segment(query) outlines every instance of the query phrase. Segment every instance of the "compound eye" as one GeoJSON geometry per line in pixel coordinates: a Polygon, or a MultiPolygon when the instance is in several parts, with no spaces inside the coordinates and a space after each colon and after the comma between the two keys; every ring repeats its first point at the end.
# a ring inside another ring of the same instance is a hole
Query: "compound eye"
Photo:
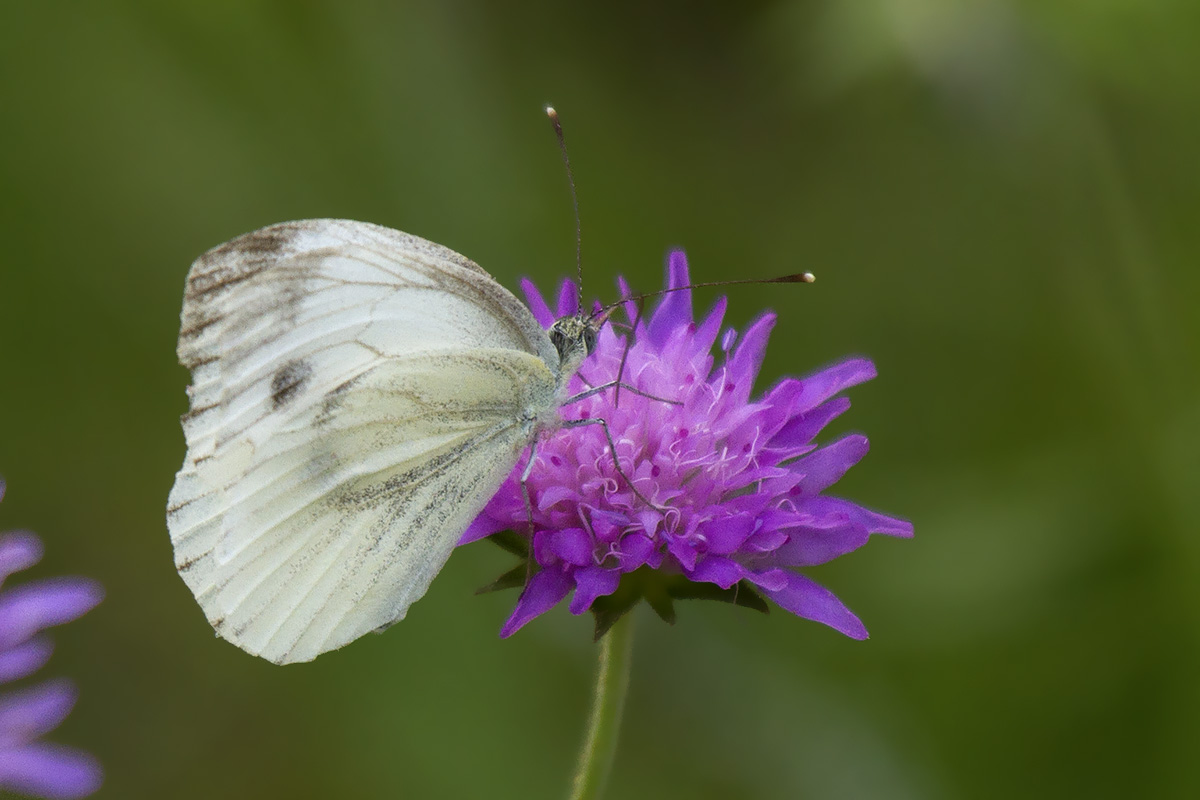
{"type": "Polygon", "coordinates": [[[597,341],[597,331],[590,326],[585,329],[583,335],[586,353],[590,355],[594,351],[597,341]]]}
{"type": "Polygon", "coordinates": [[[556,325],[549,330],[549,338],[552,344],[560,355],[561,356],[563,354],[565,343],[564,335],[557,325],[556,325]]]}

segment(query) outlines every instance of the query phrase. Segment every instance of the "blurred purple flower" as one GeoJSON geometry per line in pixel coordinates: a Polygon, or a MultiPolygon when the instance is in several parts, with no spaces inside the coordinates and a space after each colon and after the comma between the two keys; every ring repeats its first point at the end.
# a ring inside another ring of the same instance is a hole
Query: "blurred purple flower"
{"type": "MultiPolygon", "coordinates": [[[[740,335],[729,329],[720,338],[723,355],[716,361],[711,353],[721,331],[725,297],[698,324],[694,321],[689,289],[664,295],[647,321],[638,322],[621,380],[648,394],[677,401],[675,405],[622,391],[617,406],[613,389],[561,408],[565,419],[602,418],[609,424],[623,469],[658,510],[639,499],[616,470],[603,430],[598,425],[565,429],[540,441],[527,485],[533,507],[533,558],[537,568],[500,634],[506,637],[572,593],[571,613],[595,612],[598,635],[643,597],[668,622],[674,619],[672,598],[711,597],[767,610],[760,594],[798,616],[821,622],[854,639],[867,638],[864,625],[834,594],[795,569],[822,564],[864,545],[872,532],[910,538],[913,525],[823,493],[868,452],[867,438],[853,433],[821,447],[811,441],[825,425],[848,409],[850,402],[839,393],[876,375],[871,361],[851,358],[800,379],[784,379],[759,398],[750,397],[775,318],[770,312],[758,318],[740,335]]],[[[529,524],[519,484],[528,453],[461,539],[464,544],[505,530],[519,533],[527,550],[529,524]]],[[[607,324],[593,353],[570,384],[571,393],[615,380],[627,340],[607,324]]],[[[575,286],[565,281],[554,312],[528,280],[522,284],[533,313],[544,326],[577,310],[575,286]]],[[[687,258],[676,250],[668,258],[668,287],[688,285],[687,258]]],[[[491,589],[525,584],[525,565],[502,577],[491,589]]],[[[635,305],[627,303],[626,314],[635,319],[635,305]]]]}
{"type": "MultiPolygon", "coordinates": [[[[0,695],[0,789],[40,798],[81,798],[98,790],[102,779],[101,769],[93,756],[75,749],[40,741],[41,736],[55,729],[66,717],[76,702],[76,689],[67,680],[55,679],[0,695]]],[[[41,579],[0,591],[0,683],[26,678],[44,665],[52,653],[52,643],[40,631],[74,620],[93,608],[104,595],[98,583],[84,578],[41,579]]],[[[38,563],[44,551],[39,538],[28,532],[0,532],[0,587],[10,575],[38,563]]],[[[4,493],[4,483],[0,479],[0,500],[4,493]]]]}

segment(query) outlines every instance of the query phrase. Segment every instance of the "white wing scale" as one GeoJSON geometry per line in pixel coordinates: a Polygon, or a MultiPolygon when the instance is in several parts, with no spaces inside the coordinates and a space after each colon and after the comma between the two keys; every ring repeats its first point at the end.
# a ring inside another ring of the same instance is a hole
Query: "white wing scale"
{"type": "Polygon", "coordinates": [[[314,220],[271,226],[223,245],[198,258],[189,274],[179,349],[180,360],[193,371],[192,408],[183,421],[189,450],[169,500],[168,519],[178,568],[218,633],[246,650],[280,663],[307,660],[402,618],[447,559],[462,531],[494,492],[532,435],[537,420],[557,406],[559,358],[547,336],[521,303],[472,262],[438,245],[378,226],[349,221],[314,220]]]}

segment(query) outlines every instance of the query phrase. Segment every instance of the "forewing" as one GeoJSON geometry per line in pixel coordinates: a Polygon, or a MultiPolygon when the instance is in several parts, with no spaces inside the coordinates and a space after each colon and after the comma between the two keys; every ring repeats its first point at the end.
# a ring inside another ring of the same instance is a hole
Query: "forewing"
{"type": "Polygon", "coordinates": [[[461,532],[498,485],[528,439],[527,409],[552,403],[554,348],[524,306],[472,262],[442,247],[389,229],[353,221],[315,220],[271,226],[216,248],[196,261],[189,274],[178,355],[193,372],[192,407],[183,422],[189,450],[169,499],[168,519],[178,567],[218,633],[245,649],[279,662],[306,660],[401,617],[441,567],[461,532]]]}
{"type": "Polygon", "coordinates": [[[450,347],[506,347],[532,353],[549,365],[557,365],[557,353],[529,311],[480,267],[454,252],[420,238],[367,223],[342,220],[308,220],[274,225],[240,237],[207,252],[195,261],[188,275],[178,352],[182,364],[192,370],[191,409],[184,419],[190,454],[202,458],[238,437],[254,442],[271,434],[274,412],[290,404],[303,389],[328,391],[383,359],[450,347]]]}

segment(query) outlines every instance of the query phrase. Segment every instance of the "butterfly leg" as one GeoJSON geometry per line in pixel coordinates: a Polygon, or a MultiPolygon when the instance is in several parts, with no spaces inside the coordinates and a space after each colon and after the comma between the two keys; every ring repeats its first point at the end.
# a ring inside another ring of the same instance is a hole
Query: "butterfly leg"
{"type": "Polygon", "coordinates": [[[586,418],[575,420],[568,420],[563,422],[563,427],[568,428],[582,427],[589,425],[600,425],[604,432],[612,455],[615,468],[631,489],[637,498],[652,508],[664,514],[669,510],[652,502],[642,494],[622,467],[617,456],[617,448],[606,421],[600,418],[586,418]]]}
{"type": "Polygon", "coordinates": [[[620,391],[622,387],[621,381],[634,334],[641,319],[644,307],[644,300],[639,299],[637,303],[637,311],[632,323],[632,329],[630,337],[626,338],[615,382],[616,386],[614,394],[614,407],[619,407],[620,391]]]}
{"type": "Polygon", "coordinates": [[[522,473],[519,481],[529,530],[529,548],[525,583],[528,587],[533,572],[534,554],[534,522],[532,508],[532,504],[528,487],[528,480],[532,472],[536,456],[538,442],[536,437],[530,447],[530,456],[526,466],[522,473]]]}
{"type": "Polygon", "coordinates": [[[562,406],[599,393],[608,389],[616,387],[618,391],[623,388],[633,394],[654,400],[674,405],[682,405],[682,402],[661,397],[644,392],[630,385],[616,381],[612,381],[597,385],[569,397],[563,401],[562,406]]]}

